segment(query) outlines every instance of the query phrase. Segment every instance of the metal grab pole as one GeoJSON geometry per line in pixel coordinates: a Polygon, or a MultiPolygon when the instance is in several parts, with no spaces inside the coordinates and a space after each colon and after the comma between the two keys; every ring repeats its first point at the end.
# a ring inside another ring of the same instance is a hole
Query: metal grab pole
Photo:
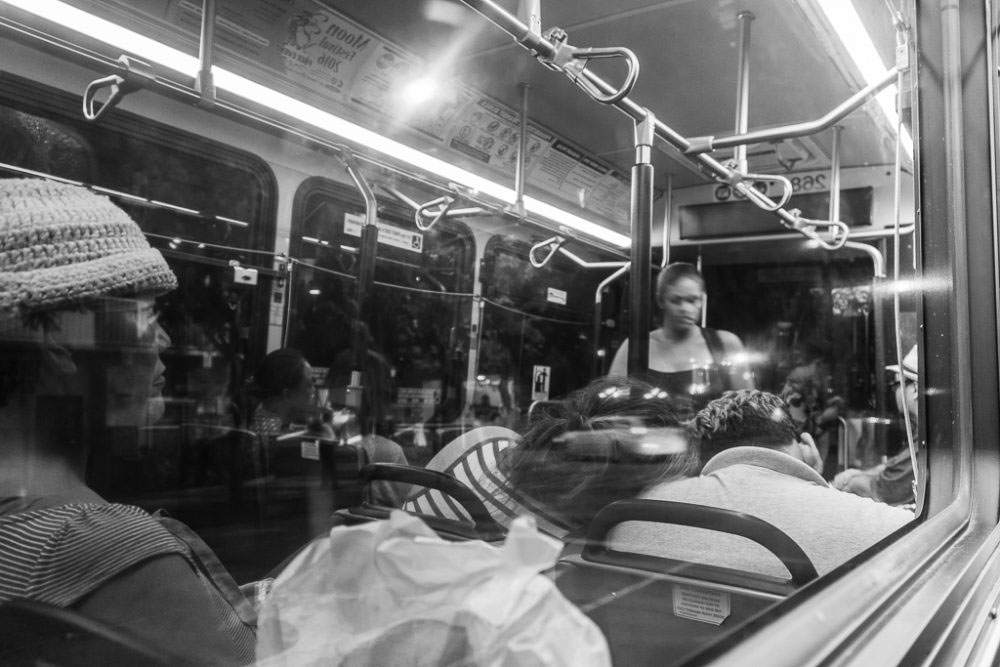
{"type": "Polygon", "coordinates": [[[635,125],[635,163],[632,168],[631,203],[630,213],[632,244],[631,249],[630,308],[628,360],[628,375],[633,376],[647,373],[649,358],[649,335],[651,324],[650,300],[651,242],[653,206],[653,188],[654,170],[651,160],[655,131],[655,116],[646,109],[644,120],[635,125]]]}
{"type": "Polygon", "coordinates": [[[521,82],[520,87],[521,94],[520,127],[515,176],[515,190],[516,196],[515,205],[515,211],[518,216],[525,216],[524,205],[525,175],[527,161],[528,131],[528,108],[530,84],[521,82]]]}
{"type": "MultiPolygon", "coordinates": [[[[739,135],[747,133],[749,126],[749,75],[750,24],[755,19],[754,14],[748,11],[741,11],[737,16],[741,27],[739,47],[735,133],[739,135]]],[[[736,146],[734,157],[737,169],[745,174],[748,170],[747,151],[747,144],[736,146]]]]}
{"type": "Polygon", "coordinates": [[[204,0],[202,8],[202,18],[199,48],[199,71],[195,80],[195,89],[200,95],[199,105],[206,107],[214,106],[215,100],[215,90],[213,74],[211,69],[214,58],[215,42],[215,32],[216,0],[204,0]]]}
{"type": "Polygon", "coordinates": [[[603,292],[610,284],[629,271],[629,265],[625,264],[619,268],[602,281],[595,290],[594,311],[593,336],[595,354],[593,363],[592,376],[595,378],[604,374],[602,358],[597,355],[603,316],[603,292]]]}
{"type": "Polygon", "coordinates": [[[373,285],[377,252],[378,229],[377,224],[377,201],[368,183],[358,169],[352,154],[344,150],[341,155],[348,173],[362,195],[365,205],[365,222],[362,228],[359,252],[359,265],[356,295],[357,311],[351,323],[351,380],[346,390],[345,404],[357,410],[361,407],[363,391],[363,375],[367,354],[368,336],[363,323],[363,316],[369,312],[368,303],[373,285]]]}

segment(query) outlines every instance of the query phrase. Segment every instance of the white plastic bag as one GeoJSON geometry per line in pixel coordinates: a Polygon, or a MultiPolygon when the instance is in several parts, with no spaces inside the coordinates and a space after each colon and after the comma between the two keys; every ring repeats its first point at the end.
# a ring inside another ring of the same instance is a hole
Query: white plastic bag
{"type": "Polygon", "coordinates": [[[530,518],[515,519],[503,547],[492,546],[480,541],[450,542],[441,539],[419,519],[398,510],[386,521],[332,529],[330,537],[315,542],[294,559],[279,576],[259,615],[258,660],[261,665],[339,665],[352,667],[383,665],[507,667],[556,666],[579,667],[611,665],[607,642],[595,624],[563,597],[550,579],[540,573],[554,564],[562,544],[537,532],[530,518]]]}

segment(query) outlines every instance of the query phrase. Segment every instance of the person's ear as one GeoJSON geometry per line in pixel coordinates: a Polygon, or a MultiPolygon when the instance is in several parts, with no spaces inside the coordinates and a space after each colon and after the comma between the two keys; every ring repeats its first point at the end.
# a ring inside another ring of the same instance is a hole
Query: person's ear
{"type": "Polygon", "coordinates": [[[809,433],[804,432],[800,434],[798,443],[802,457],[803,462],[810,466],[820,474],[823,474],[824,463],[812,437],[809,433]]]}

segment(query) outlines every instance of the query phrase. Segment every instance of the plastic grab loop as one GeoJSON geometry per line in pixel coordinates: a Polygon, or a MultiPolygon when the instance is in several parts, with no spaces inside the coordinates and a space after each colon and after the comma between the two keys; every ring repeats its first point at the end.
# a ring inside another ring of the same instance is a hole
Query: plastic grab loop
{"type": "Polygon", "coordinates": [[[115,106],[127,94],[143,87],[155,79],[155,73],[150,65],[142,61],[122,55],[117,62],[124,70],[124,74],[114,74],[94,80],[87,85],[83,95],[83,115],[89,121],[97,121],[109,110],[115,106]],[[104,103],[97,107],[97,94],[106,88],[109,90],[109,95],[104,103]]]}
{"type": "Polygon", "coordinates": [[[637,80],[639,69],[639,60],[632,50],[622,47],[577,48],[566,43],[567,35],[561,28],[550,28],[542,37],[555,45],[557,52],[550,58],[539,58],[547,67],[564,73],[582,89],[595,100],[604,104],[615,104],[630,94],[637,80]],[[588,78],[586,69],[592,59],[624,58],[628,67],[624,82],[613,93],[606,93],[588,78]]]}
{"type": "Polygon", "coordinates": [[[428,231],[444,217],[452,206],[457,200],[448,196],[443,196],[430,201],[418,207],[415,213],[415,225],[422,231],[428,231]],[[424,218],[434,216],[429,223],[425,223],[424,218]],[[436,213],[429,210],[436,206],[440,207],[436,213]]]}
{"type": "Polygon", "coordinates": [[[567,241],[567,239],[559,236],[555,236],[540,242],[531,247],[529,251],[529,260],[533,267],[538,268],[544,267],[552,258],[555,254],[567,241]],[[549,251],[542,260],[536,259],[536,253],[547,246],[549,246],[549,251]]]}

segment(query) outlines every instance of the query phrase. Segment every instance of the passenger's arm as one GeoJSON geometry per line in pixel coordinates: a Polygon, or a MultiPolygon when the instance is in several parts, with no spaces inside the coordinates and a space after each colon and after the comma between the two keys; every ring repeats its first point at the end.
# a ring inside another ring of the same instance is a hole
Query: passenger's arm
{"type": "Polygon", "coordinates": [[[609,367],[608,376],[623,376],[627,375],[628,347],[628,339],[626,339],[617,350],[609,367]]]}
{"type": "Polygon", "coordinates": [[[143,562],[114,577],[95,591],[72,606],[77,611],[123,629],[159,648],[196,664],[215,665],[235,665],[244,664],[234,639],[226,630],[223,617],[205,586],[183,557],[176,555],[163,555],[143,562]]]}

